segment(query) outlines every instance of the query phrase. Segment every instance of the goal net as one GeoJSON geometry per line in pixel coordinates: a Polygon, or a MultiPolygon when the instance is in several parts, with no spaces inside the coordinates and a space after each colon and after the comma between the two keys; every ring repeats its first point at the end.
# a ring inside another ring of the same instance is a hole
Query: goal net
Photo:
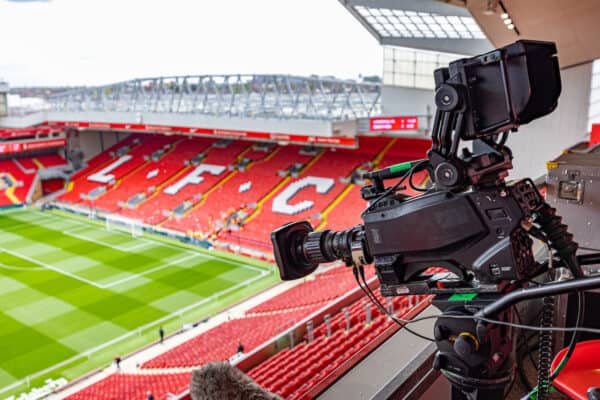
{"type": "Polygon", "coordinates": [[[143,225],[141,221],[136,220],[122,217],[114,215],[108,215],[105,220],[106,222],[106,231],[112,231],[128,233],[133,237],[141,237],[143,234],[143,225]]]}

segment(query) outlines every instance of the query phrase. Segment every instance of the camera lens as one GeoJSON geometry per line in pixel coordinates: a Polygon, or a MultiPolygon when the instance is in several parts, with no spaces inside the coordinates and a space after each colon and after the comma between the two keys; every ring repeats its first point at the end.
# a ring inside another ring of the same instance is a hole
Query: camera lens
{"type": "Polygon", "coordinates": [[[306,220],[285,225],[272,232],[272,240],[275,258],[280,271],[280,275],[283,280],[291,280],[303,277],[313,272],[319,264],[339,260],[349,265],[357,263],[363,264],[371,260],[365,249],[363,226],[359,226],[343,231],[333,231],[327,230],[314,232],[312,227],[306,220]]]}
{"type": "Polygon", "coordinates": [[[313,231],[312,225],[305,221],[301,221],[287,224],[273,231],[271,235],[275,259],[279,269],[282,280],[294,280],[305,276],[317,269],[318,263],[312,262],[305,256],[304,249],[304,243],[309,234],[313,231]]]}

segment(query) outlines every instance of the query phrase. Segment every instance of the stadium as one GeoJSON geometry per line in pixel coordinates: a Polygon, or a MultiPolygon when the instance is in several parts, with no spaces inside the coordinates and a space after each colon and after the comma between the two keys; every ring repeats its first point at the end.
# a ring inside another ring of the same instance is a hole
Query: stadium
{"type": "MultiPolygon", "coordinates": [[[[600,322],[593,308],[598,304],[600,245],[596,231],[600,141],[598,20],[600,4],[593,0],[573,3],[505,0],[329,0],[346,20],[375,42],[382,56],[380,75],[338,79],[336,69],[325,75],[285,73],[206,73],[136,77],[95,85],[18,85],[0,79],[0,398],[15,400],[60,399],[78,400],[319,399],[494,399],[549,398],[600,399],[600,322]],[[506,310],[482,314],[514,295],[506,310]],[[467,147],[458,155],[459,142],[467,147]]],[[[12,0],[5,7],[58,7],[61,0],[31,3],[12,0]]],[[[10,70],[0,62],[0,75],[10,70]]]]}

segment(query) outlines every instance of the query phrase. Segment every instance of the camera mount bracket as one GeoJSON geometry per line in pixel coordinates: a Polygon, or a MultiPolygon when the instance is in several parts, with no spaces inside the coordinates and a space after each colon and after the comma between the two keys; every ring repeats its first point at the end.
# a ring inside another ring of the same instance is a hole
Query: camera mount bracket
{"type": "Polygon", "coordinates": [[[478,155],[474,155],[464,147],[460,156],[458,152],[461,139],[467,136],[465,122],[467,113],[474,112],[469,106],[468,96],[466,88],[460,81],[460,75],[451,77],[449,68],[443,68],[435,71],[434,75],[436,83],[435,99],[436,109],[432,133],[432,147],[428,154],[432,176],[437,188],[443,190],[462,191],[471,186],[489,186],[503,184],[508,172],[512,167],[512,154],[508,148],[503,145],[508,131],[504,132],[502,141],[497,143],[487,138],[480,138],[492,151],[478,155]]]}

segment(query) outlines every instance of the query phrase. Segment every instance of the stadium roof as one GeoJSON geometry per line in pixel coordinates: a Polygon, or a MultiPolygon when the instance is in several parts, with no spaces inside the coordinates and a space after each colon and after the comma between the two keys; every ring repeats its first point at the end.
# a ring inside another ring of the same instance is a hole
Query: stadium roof
{"type": "Polygon", "coordinates": [[[381,84],[316,76],[304,77],[288,75],[235,75],[202,75],[170,76],[136,79],[100,86],[79,88],[49,95],[40,103],[0,119],[0,126],[23,127],[42,123],[77,129],[90,129],[208,135],[220,137],[241,137],[249,139],[348,146],[356,144],[353,137],[358,130],[357,122],[381,114],[381,84]]]}
{"type": "Polygon", "coordinates": [[[600,42],[598,38],[600,34],[600,2],[595,0],[560,1],[532,0],[524,1],[514,0],[472,0],[467,2],[467,8],[496,48],[523,38],[557,42],[559,60],[561,67],[576,65],[600,58],[600,42]]]}
{"type": "Polygon", "coordinates": [[[136,79],[103,86],[82,88],[55,94],[48,98],[51,110],[63,112],[97,111],[104,112],[145,112],[208,115],[218,117],[227,117],[318,120],[327,121],[355,119],[380,114],[380,85],[318,76],[304,77],[285,75],[197,75],[136,79]]]}
{"type": "Polygon", "coordinates": [[[492,49],[491,45],[477,23],[466,9],[462,7],[433,0],[339,0],[350,13],[383,45],[399,46],[461,54],[478,54],[492,49]]]}

